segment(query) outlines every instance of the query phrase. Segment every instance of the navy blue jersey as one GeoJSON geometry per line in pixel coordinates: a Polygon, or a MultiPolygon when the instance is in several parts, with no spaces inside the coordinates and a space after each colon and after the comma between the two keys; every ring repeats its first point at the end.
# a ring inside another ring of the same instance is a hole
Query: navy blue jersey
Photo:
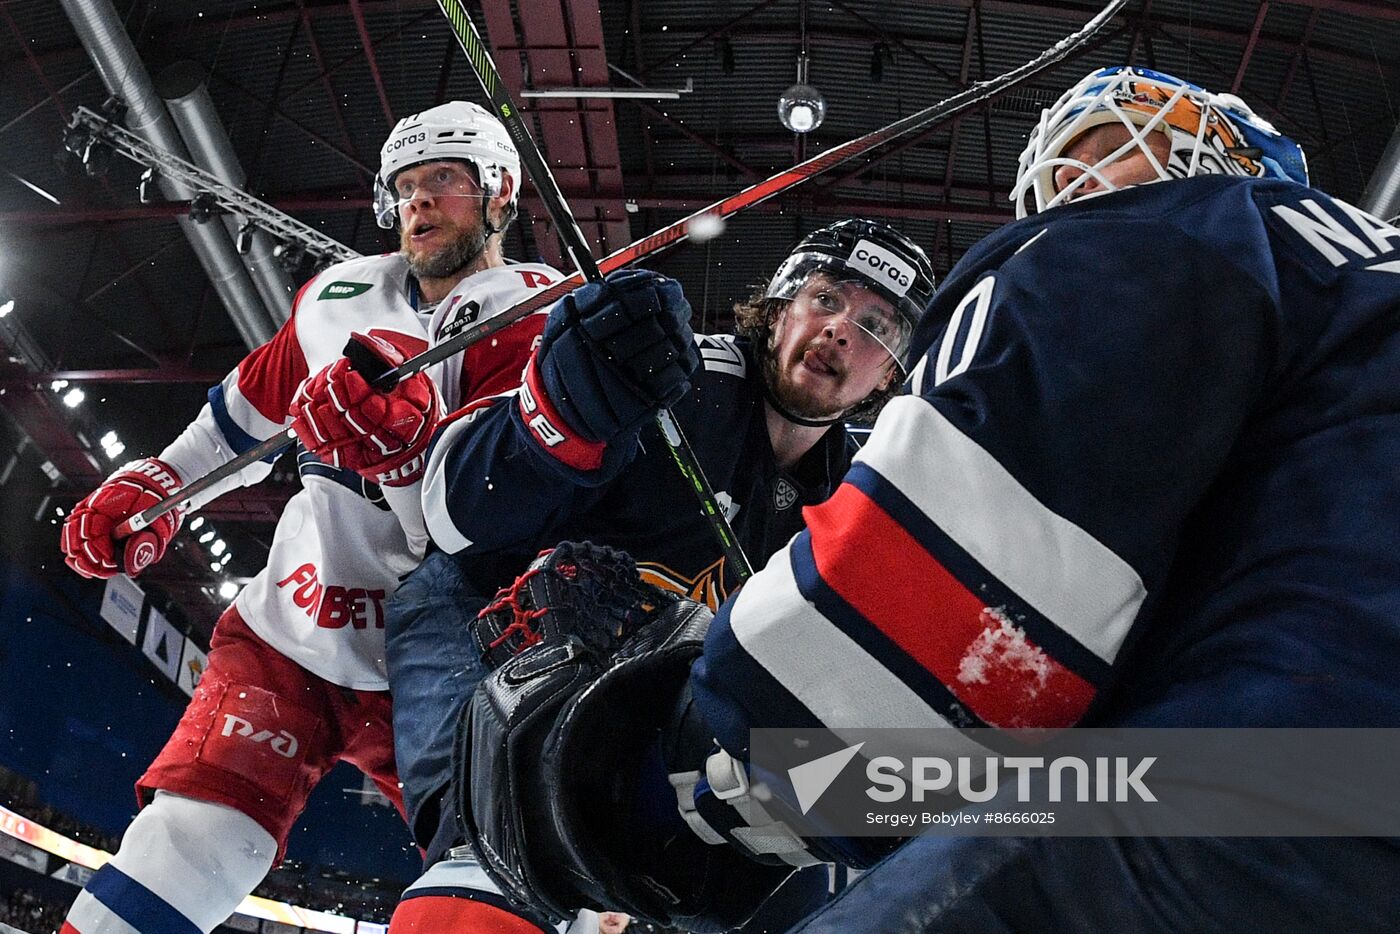
{"type": "MultiPolygon", "coordinates": [[[[889,403],[832,499],[805,512],[808,527],[721,609],[691,681],[708,723],[729,753],[744,756],[750,727],[1153,725],[1157,726],[1400,726],[1400,281],[1400,231],[1318,191],[1284,182],[1207,177],[1148,185],[1069,204],[1007,226],[975,246],[946,278],[914,339],[908,393],[889,403]]],[[[946,730],[949,754],[983,754],[958,730],[946,730]]]]}
{"type": "MultiPolygon", "coordinates": [[[[422,497],[428,528],[438,546],[462,557],[462,567],[478,584],[494,586],[518,572],[523,558],[563,540],[588,540],[624,549],[636,558],[644,578],[716,608],[737,584],[700,510],[699,500],[679,471],[655,424],[650,422],[635,440],[615,443],[599,469],[576,472],[542,450],[527,429],[512,395],[442,429],[430,453],[422,497]]],[[[739,543],[754,562],[765,560],[802,528],[801,507],[825,500],[849,464],[846,431],[837,425],[789,472],[778,469],[767,432],[760,375],[747,340],[725,336],[697,337],[703,363],[688,394],[671,410],[694,449],[705,474],[728,511],[739,543]]]]}

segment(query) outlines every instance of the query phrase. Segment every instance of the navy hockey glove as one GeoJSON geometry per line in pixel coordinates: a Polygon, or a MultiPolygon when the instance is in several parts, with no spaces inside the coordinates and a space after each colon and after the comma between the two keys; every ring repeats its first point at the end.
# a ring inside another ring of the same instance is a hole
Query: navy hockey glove
{"type": "Polygon", "coordinates": [[[689,390],[690,378],[700,363],[689,321],[692,311],[677,282],[646,270],[631,269],[613,272],[604,283],[589,283],[558,302],[550,312],[539,347],[528,364],[520,397],[521,417],[533,436],[554,458],[577,470],[595,470],[601,465],[604,448],[613,440],[640,427],[660,409],[678,401],[689,390]]]}

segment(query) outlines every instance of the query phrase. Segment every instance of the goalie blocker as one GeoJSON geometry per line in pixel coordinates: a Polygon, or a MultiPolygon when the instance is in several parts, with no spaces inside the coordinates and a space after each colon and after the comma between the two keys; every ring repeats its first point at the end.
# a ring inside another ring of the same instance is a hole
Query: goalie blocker
{"type": "Polygon", "coordinates": [[[699,657],[712,615],[707,607],[640,583],[632,560],[625,553],[584,543],[564,543],[541,556],[473,622],[474,634],[493,670],[463,712],[454,752],[461,828],[481,864],[510,902],[559,922],[583,907],[624,911],[660,925],[695,931],[726,931],[741,925],[798,865],[817,861],[785,844],[763,853],[723,844],[742,840],[677,812],[677,789],[687,805],[700,772],[684,765],[715,758],[709,734],[687,714],[690,706],[683,697],[691,664],[699,657]],[[673,771],[670,786],[660,779],[673,771]]]}

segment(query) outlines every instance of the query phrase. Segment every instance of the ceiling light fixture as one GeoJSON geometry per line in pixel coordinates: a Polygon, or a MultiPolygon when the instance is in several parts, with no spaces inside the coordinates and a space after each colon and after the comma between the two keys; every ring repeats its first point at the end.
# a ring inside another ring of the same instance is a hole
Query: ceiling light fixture
{"type": "Polygon", "coordinates": [[[790,131],[800,134],[811,132],[821,125],[826,111],[826,101],[820,91],[809,83],[806,26],[806,3],[802,2],[800,10],[800,32],[801,46],[798,57],[796,83],[786,89],[778,101],[778,113],[781,123],[790,131]]]}

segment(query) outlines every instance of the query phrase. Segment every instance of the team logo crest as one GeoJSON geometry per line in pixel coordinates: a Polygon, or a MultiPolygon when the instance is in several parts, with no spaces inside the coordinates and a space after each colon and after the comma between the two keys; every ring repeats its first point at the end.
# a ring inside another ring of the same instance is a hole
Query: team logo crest
{"type": "Polygon", "coordinates": [[[646,562],[638,562],[639,576],[643,582],[652,584],[696,602],[704,604],[715,612],[728,595],[723,582],[724,568],[724,559],[720,558],[690,578],[661,564],[646,562]]]}
{"type": "Polygon", "coordinates": [[[797,501],[798,495],[796,488],[784,478],[779,477],[774,487],[774,507],[776,511],[782,511],[788,509],[797,501]]]}

